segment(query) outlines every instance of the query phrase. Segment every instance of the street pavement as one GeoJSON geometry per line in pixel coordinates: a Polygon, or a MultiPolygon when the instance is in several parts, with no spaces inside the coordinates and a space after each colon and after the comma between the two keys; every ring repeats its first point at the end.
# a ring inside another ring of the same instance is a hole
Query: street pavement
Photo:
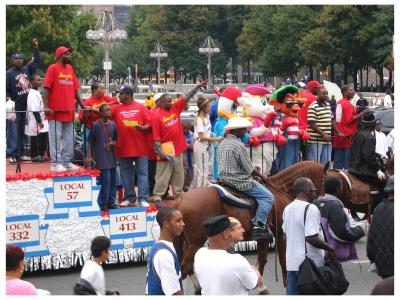
{"type": "MultiPolygon", "coordinates": [[[[107,289],[114,290],[118,290],[123,295],[143,295],[145,290],[146,272],[146,263],[127,263],[118,265],[108,265],[104,266],[107,289]]],[[[365,237],[356,243],[359,260],[343,263],[343,267],[346,277],[350,284],[346,295],[368,295],[374,286],[381,278],[375,273],[367,272],[370,264],[366,256],[366,239],[365,237]]],[[[54,295],[73,295],[73,284],[78,280],[80,272],[80,268],[66,270],[46,271],[25,274],[22,279],[26,280],[34,284],[38,288],[48,290],[54,295]]],[[[271,295],[284,295],[285,291],[282,282],[280,268],[278,265],[278,282],[275,281],[274,264],[274,252],[268,253],[268,262],[265,268],[264,275],[264,281],[269,290],[271,295]]],[[[187,278],[184,282],[185,294],[194,295],[194,290],[191,281],[187,278]]],[[[244,255],[253,266],[256,262],[256,252],[246,254],[244,255]]],[[[253,290],[249,294],[257,296],[257,291],[253,290]]]]}

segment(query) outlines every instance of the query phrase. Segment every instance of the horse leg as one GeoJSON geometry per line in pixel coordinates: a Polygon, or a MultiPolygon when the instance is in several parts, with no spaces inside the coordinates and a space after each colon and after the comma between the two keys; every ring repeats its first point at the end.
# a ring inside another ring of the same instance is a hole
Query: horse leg
{"type": "Polygon", "coordinates": [[[282,230],[278,230],[278,236],[280,236],[276,239],[280,241],[276,246],[276,251],[278,251],[279,261],[279,262],[281,266],[282,275],[283,283],[284,287],[286,287],[287,280],[286,261],[286,251],[284,242],[283,238],[283,234],[282,230]]]}
{"type": "Polygon", "coordinates": [[[191,274],[190,276],[189,274],[189,277],[191,280],[193,284],[195,291],[195,295],[201,295],[201,288],[196,275],[195,274],[191,274]]]}
{"type": "Polygon", "coordinates": [[[268,289],[264,284],[263,276],[264,270],[264,268],[267,262],[268,246],[269,245],[267,241],[263,240],[259,240],[258,242],[257,240],[257,249],[258,247],[257,254],[257,259],[258,269],[261,275],[261,282],[258,283],[258,287],[257,288],[259,292],[259,294],[263,295],[267,295],[269,294],[269,290],[268,289]]]}

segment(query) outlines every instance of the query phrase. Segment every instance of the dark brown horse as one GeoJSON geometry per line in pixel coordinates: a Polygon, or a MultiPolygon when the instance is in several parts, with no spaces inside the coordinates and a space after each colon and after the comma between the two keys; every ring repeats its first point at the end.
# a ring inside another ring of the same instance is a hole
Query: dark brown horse
{"type": "MultiPolygon", "coordinates": [[[[252,226],[250,210],[229,205],[221,201],[219,195],[215,189],[211,187],[201,187],[192,190],[183,194],[175,200],[171,204],[179,209],[182,213],[185,226],[184,232],[179,240],[175,244],[181,263],[182,274],[183,278],[193,274],[193,268],[194,256],[198,249],[203,246],[207,238],[202,225],[204,220],[212,216],[223,214],[235,217],[241,221],[245,230],[245,240],[250,240],[252,226]]],[[[322,193],[322,181],[326,170],[323,165],[310,161],[305,161],[296,164],[284,170],[273,176],[269,177],[265,183],[268,188],[274,195],[275,199],[275,203],[270,213],[269,218],[274,233],[276,233],[277,249],[283,277],[284,285],[286,285],[285,252],[285,248],[283,243],[282,222],[282,216],[284,208],[293,200],[291,192],[294,181],[298,178],[303,177],[308,177],[313,181],[318,191],[318,195],[322,193]]],[[[266,241],[258,241],[257,246],[257,254],[258,269],[262,275],[267,261],[268,245],[266,241]]],[[[260,290],[268,291],[265,287],[259,288],[260,290]]]]}

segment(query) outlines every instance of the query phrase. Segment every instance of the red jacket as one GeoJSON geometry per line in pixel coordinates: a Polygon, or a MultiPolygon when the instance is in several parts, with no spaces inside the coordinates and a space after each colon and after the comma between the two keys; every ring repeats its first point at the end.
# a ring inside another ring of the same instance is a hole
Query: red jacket
{"type": "Polygon", "coordinates": [[[339,131],[350,136],[344,137],[340,137],[335,134],[333,142],[333,147],[338,148],[346,149],[350,147],[353,136],[358,130],[358,125],[355,119],[356,114],[356,110],[349,100],[344,98],[337,102],[336,113],[336,120],[339,131]]]}

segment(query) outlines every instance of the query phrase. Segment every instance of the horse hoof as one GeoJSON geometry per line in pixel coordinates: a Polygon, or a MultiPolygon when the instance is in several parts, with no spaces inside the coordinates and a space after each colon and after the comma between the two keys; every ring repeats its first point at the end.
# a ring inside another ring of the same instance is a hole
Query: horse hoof
{"type": "Polygon", "coordinates": [[[268,289],[269,288],[263,287],[262,288],[258,288],[258,291],[260,295],[269,295],[270,293],[268,289]]]}

